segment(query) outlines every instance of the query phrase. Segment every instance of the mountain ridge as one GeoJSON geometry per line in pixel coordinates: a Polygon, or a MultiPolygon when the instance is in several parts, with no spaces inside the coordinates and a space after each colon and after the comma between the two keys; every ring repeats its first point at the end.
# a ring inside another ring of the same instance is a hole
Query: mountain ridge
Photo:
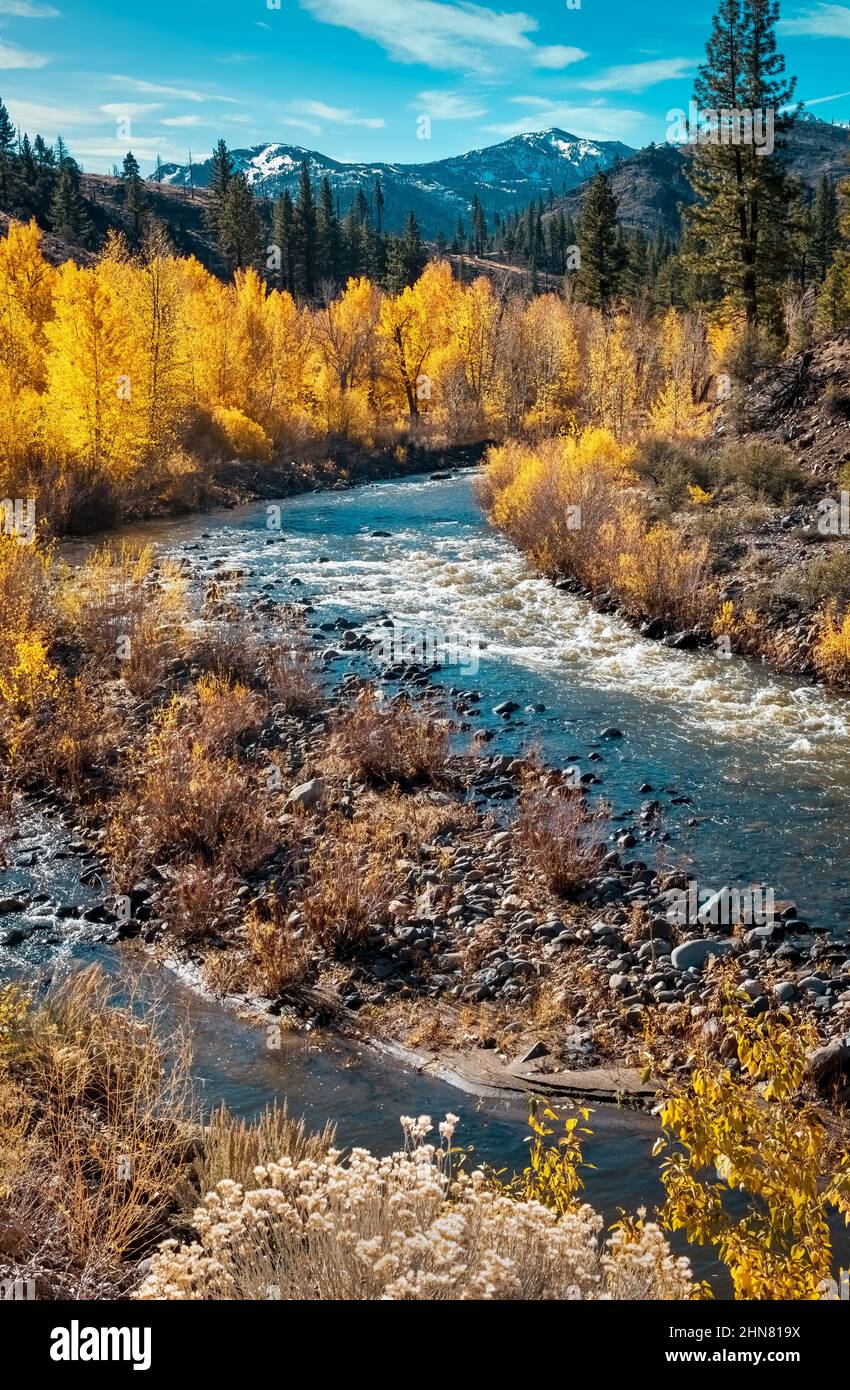
{"type": "MultiPolygon", "coordinates": [[[[302,161],[306,160],[313,182],[327,177],[343,213],[361,187],[369,196],[379,175],[385,200],[384,228],[399,231],[411,209],[426,237],[452,233],[459,217],[466,219],[473,196],[479,197],[488,219],[521,208],[534,198],[552,191],[559,196],[585,181],[598,168],[608,168],[636,152],[620,141],[591,141],[553,126],[545,131],[517,135],[495,145],[484,146],[456,156],[419,163],[372,161],[346,163],[301,146],[273,142],[230,151],[236,170],[243,172],[255,193],[274,198],[297,189],[302,161]]],[[[182,187],[189,178],[189,165],[167,164],[160,168],[162,183],[182,187]]],[[[194,187],[201,189],[208,185],[212,159],[208,159],[192,166],[194,187]]]]}

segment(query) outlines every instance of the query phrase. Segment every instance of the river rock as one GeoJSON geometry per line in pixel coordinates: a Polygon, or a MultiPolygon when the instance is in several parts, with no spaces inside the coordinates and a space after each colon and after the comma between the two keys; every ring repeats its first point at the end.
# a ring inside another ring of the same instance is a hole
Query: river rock
{"type": "Polygon", "coordinates": [[[5,915],[24,911],[27,905],[23,900],[15,897],[5,897],[0,900],[0,915],[5,915]]]}
{"type": "Polygon", "coordinates": [[[494,715],[509,715],[515,712],[520,708],[519,704],[515,701],[508,699],[497,704],[492,711],[494,715]]]}
{"type": "Polygon", "coordinates": [[[671,964],[675,970],[701,969],[710,956],[723,954],[731,948],[731,943],[711,938],[701,938],[690,941],[686,941],[673,949],[671,956],[671,964]]]}
{"type": "Polygon", "coordinates": [[[813,1051],[807,1057],[806,1069],[809,1075],[818,1085],[829,1085],[836,1082],[843,1083],[850,1078],[850,1047],[846,1039],[836,1039],[813,1051]]]}
{"type": "Polygon", "coordinates": [[[323,779],[316,777],[294,788],[290,793],[287,799],[286,806],[298,806],[305,810],[313,809],[320,801],[324,793],[325,785],[323,779]]]}

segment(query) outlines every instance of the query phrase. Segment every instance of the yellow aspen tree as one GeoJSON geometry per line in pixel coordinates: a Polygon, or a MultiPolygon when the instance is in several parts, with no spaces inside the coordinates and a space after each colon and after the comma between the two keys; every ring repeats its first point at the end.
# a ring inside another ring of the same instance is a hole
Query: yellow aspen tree
{"type": "Polygon", "coordinates": [[[35,222],[11,222],[7,236],[0,241],[0,455],[7,465],[22,462],[35,448],[41,422],[41,393],[44,387],[46,338],[45,326],[52,312],[52,287],[56,272],[45,261],[41,252],[41,235],[35,222]]]}
{"type": "Polygon", "coordinates": [[[79,267],[67,261],[57,275],[54,298],[54,318],[46,325],[50,350],[47,366],[47,418],[56,443],[73,459],[119,476],[128,474],[138,461],[144,445],[143,421],[133,399],[132,385],[136,364],[113,262],[104,262],[95,269],[79,267]]]}

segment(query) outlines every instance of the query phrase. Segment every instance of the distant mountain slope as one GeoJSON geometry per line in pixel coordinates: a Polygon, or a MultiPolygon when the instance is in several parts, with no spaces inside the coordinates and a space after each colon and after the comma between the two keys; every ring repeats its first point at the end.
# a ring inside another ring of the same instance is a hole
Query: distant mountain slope
{"type": "MultiPolygon", "coordinates": [[[[286,144],[272,144],[231,151],[237,169],[243,170],[256,194],[276,199],[286,188],[295,195],[302,161],[306,159],[314,183],[327,177],[344,213],[360,188],[370,197],[379,174],[385,199],[384,224],[386,230],[400,230],[409,210],[413,210],[426,237],[452,233],[460,215],[466,218],[473,196],[478,196],[488,216],[519,208],[538,196],[547,197],[551,188],[557,196],[578,185],[598,168],[606,168],[633,153],[630,147],[617,141],[589,141],[555,128],[544,132],[518,135],[502,143],[457,156],[421,164],[341,163],[317,152],[286,144]]],[[[180,186],[188,182],[188,165],[166,164],[162,170],[163,183],[180,186]]],[[[209,183],[211,160],[192,166],[195,187],[204,188],[209,183]]]]}
{"type": "MultiPolygon", "coordinates": [[[[687,165],[690,155],[690,147],[664,144],[649,146],[620,161],[611,172],[611,182],[619,207],[619,219],[624,227],[652,234],[660,227],[670,235],[677,236],[682,228],[678,207],[695,201],[693,191],[687,179],[687,165]]],[[[812,189],[825,173],[835,180],[850,175],[850,129],[804,116],[795,124],[787,149],[788,172],[812,189]]],[[[575,219],[580,208],[583,189],[576,188],[557,200],[554,211],[561,209],[575,219]]]]}

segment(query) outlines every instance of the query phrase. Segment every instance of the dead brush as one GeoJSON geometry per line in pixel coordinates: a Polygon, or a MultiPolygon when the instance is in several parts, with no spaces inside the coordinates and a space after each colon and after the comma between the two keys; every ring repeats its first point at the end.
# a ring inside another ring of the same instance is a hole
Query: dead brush
{"type": "Polygon", "coordinates": [[[308,986],[315,977],[315,969],[311,957],[309,941],[286,925],[287,908],[276,897],[269,902],[252,906],[245,920],[245,939],[248,952],[247,971],[249,982],[271,998],[278,1000],[308,986]]]}
{"type": "MultiPolygon", "coordinates": [[[[94,966],[69,976],[37,1003],[17,985],[0,992],[0,1083],[15,1087],[28,1108],[28,1129],[44,1198],[58,1224],[68,1264],[78,1269],[115,1269],[124,1260],[146,1252],[166,1231],[167,1216],[173,1207],[187,1145],[187,1123],[193,1115],[188,1046],[182,1034],[160,1032],[156,1008],[146,1001],[144,1017],[139,1017],[132,989],[122,1008],[114,1007],[114,983],[94,966]]],[[[0,1185],[22,1194],[14,1170],[0,1175],[0,1185]]]]}
{"type": "Polygon", "coordinates": [[[304,1118],[291,1117],[285,1102],[281,1107],[274,1103],[263,1110],[256,1120],[248,1121],[233,1115],[223,1104],[211,1112],[204,1128],[200,1154],[194,1165],[195,1194],[191,1206],[196,1205],[197,1191],[203,1195],[212,1190],[220,1181],[228,1179],[248,1190],[259,1185],[254,1169],[288,1157],[295,1166],[306,1160],[321,1160],[335,1144],[335,1125],[329,1122],[318,1132],[308,1132],[304,1118]]]}
{"type": "Polygon", "coordinates": [[[324,834],[311,856],[307,873],[307,881],[300,907],[312,937],[330,956],[345,959],[356,955],[367,942],[372,925],[382,922],[393,895],[396,872],[392,872],[386,854],[371,838],[367,820],[350,822],[335,816],[329,821],[324,834]]]}
{"type": "Polygon", "coordinates": [[[266,703],[260,696],[245,685],[217,675],[207,674],[199,679],[195,689],[198,700],[197,737],[199,744],[205,749],[218,751],[231,748],[236,745],[242,735],[259,727],[267,711],[266,703]]]}
{"type": "Polygon", "coordinates": [[[418,711],[407,705],[392,705],[381,700],[372,687],[363,691],[352,707],[339,721],[330,741],[330,758],[333,766],[372,784],[409,786],[422,782],[438,783],[446,780],[450,745],[449,722],[418,711]]]}
{"type": "Polygon", "coordinates": [[[199,857],[176,868],[168,888],[162,898],[162,916],[167,928],[170,940],[184,947],[221,940],[231,935],[238,921],[238,909],[236,895],[238,885],[232,873],[225,868],[215,868],[199,857]]]}
{"type": "Polygon", "coordinates": [[[267,645],[261,659],[262,678],[271,700],[289,714],[306,714],[317,708],[321,700],[321,690],[315,673],[311,665],[303,616],[295,613],[286,613],[282,634],[267,645]]]}
{"type": "Polygon", "coordinates": [[[560,896],[569,896],[581,890],[598,871],[605,852],[604,828],[608,818],[608,808],[604,805],[588,806],[581,791],[567,788],[541,788],[532,783],[524,788],[516,819],[516,836],[530,870],[540,874],[550,889],[560,896]]]}
{"type": "Polygon", "coordinates": [[[187,647],[185,581],[178,569],[167,562],[155,566],[152,547],[134,548],[123,543],[118,549],[108,545],[95,552],[84,566],[70,573],[63,588],[63,619],[72,637],[104,668],[113,667],[133,692],[145,697],[162,680],[169,662],[181,655],[187,647]]]}
{"type": "Polygon", "coordinates": [[[204,670],[228,681],[253,686],[257,681],[263,656],[263,646],[244,609],[229,601],[207,619],[197,639],[193,655],[196,661],[204,670]]]}
{"type": "Polygon", "coordinates": [[[203,746],[179,699],[175,699],[158,717],[144,749],[136,757],[127,784],[117,798],[108,829],[108,844],[120,883],[131,882],[160,858],[199,857],[219,868],[243,874],[257,867],[279,842],[279,831],[272,817],[271,799],[257,796],[257,781],[237,759],[203,746]]]}

